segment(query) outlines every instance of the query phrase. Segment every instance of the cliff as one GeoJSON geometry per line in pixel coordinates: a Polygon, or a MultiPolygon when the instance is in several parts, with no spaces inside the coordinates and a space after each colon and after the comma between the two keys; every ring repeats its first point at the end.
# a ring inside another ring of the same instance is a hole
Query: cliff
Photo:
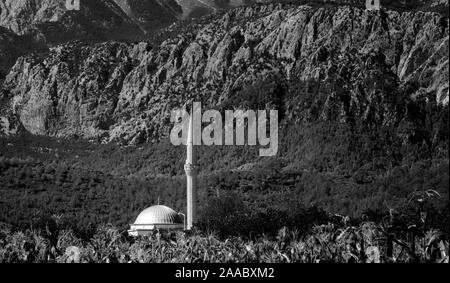
{"type": "Polygon", "coordinates": [[[408,115],[408,105],[414,103],[448,105],[448,18],[437,13],[429,12],[368,11],[348,6],[328,7],[295,6],[276,4],[271,4],[233,9],[208,23],[190,25],[183,33],[167,39],[160,45],[144,42],[132,44],[111,41],[97,44],[73,42],[54,47],[45,55],[31,55],[19,58],[4,81],[0,99],[3,105],[0,115],[3,121],[11,127],[17,122],[32,134],[56,137],[79,137],[101,142],[117,142],[127,144],[154,142],[166,137],[170,128],[170,111],[193,99],[202,100],[205,106],[221,109],[228,107],[275,108],[280,110],[282,119],[297,123],[308,123],[320,120],[333,120],[345,123],[372,123],[376,126],[401,124],[408,115]]]}

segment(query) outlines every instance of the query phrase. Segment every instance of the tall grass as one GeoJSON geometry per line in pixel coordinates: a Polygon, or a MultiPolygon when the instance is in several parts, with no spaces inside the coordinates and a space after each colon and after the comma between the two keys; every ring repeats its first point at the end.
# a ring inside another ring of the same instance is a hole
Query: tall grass
{"type": "Polygon", "coordinates": [[[252,239],[237,236],[221,239],[213,233],[191,232],[170,232],[156,231],[149,236],[134,238],[128,236],[126,230],[122,232],[110,225],[100,226],[94,236],[87,240],[80,239],[70,230],[63,230],[56,233],[50,229],[40,231],[32,230],[14,232],[6,228],[0,229],[0,262],[5,263],[54,263],[222,263],[318,263],[327,262],[350,263],[389,263],[408,262],[449,263],[449,241],[443,234],[436,230],[430,230],[411,238],[404,239],[379,223],[366,222],[358,226],[351,226],[330,224],[313,227],[307,234],[301,235],[297,231],[284,228],[274,237],[262,235],[252,239]]]}

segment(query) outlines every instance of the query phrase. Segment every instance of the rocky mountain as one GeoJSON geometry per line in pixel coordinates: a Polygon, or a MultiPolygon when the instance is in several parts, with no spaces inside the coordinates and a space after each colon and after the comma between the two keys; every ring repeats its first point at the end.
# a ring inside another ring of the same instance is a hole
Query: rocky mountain
{"type": "MultiPolygon", "coordinates": [[[[40,52],[47,46],[51,46],[71,40],[102,41],[110,39],[133,39],[142,35],[146,32],[116,5],[108,0],[87,1],[81,5],[80,11],[68,11],[63,0],[27,0],[19,1],[1,0],[0,5],[0,32],[2,39],[0,43],[0,51],[3,55],[0,64],[0,82],[19,56],[32,52],[40,52]]],[[[171,24],[175,18],[167,17],[165,24],[171,24]]],[[[152,23],[158,29],[162,24],[152,23]]]]}
{"type": "Polygon", "coordinates": [[[254,0],[113,0],[125,13],[147,32],[154,30],[163,26],[166,26],[178,20],[187,20],[207,15],[215,12],[219,10],[229,9],[245,5],[253,4],[254,0]]]}
{"type": "MultiPolygon", "coordinates": [[[[67,9],[65,1],[61,0],[0,0],[0,26],[10,30],[20,36],[27,36],[29,40],[44,44],[52,45],[73,40],[85,40],[99,42],[103,41],[124,39],[139,40],[146,39],[145,35],[166,27],[180,20],[186,20],[196,18],[219,11],[252,4],[278,2],[285,3],[311,3],[315,5],[340,5],[345,4],[362,7],[361,3],[356,0],[300,0],[296,1],[276,0],[104,0],[82,1],[79,11],[67,9]]],[[[441,10],[443,5],[439,0],[418,0],[405,2],[391,1],[385,0],[382,4],[387,8],[393,7],[398,8],[428,10],[441,10]]]]}
{"type": "Polygon", "coordinates": [[[32,34],[38,39],[50,43],[55,43],[78,39],[87,39],[99,41],[110,39],[129,39],[138,38],[144,34],[169,25],[180,19],[193,18],[214,12],[218,9],[230,8],[250,3],[250,0],[181,0],[99,0],[81,1],[80,10],[67,10],[65,0],[0,0],[0,26],[7,28],[19,35],[32,34]]]}
{"type": "Polygon", "coordinates": [[[171,9],[176,12],[179,18],[184,19],[194,18],[205,15],[210,14],[220,9],[228,9],[246,5],[250,5],[256,2],[255,0],[160,0],[163,5],[174,8],[175,9],[171,9]]]}
{"type": "Polygon", "coordinates": [[[75,40],[82,40],[92,42],[98,42],[110,40],[140,40],[148,34],[170,25],[179,20],[188,19],[211,13],[219,9],[225,9],[244,4],[248,1],[203,1],[193,0],[185,1],[165,0],[101,0],[81,1],[80,11],[66,9],[66,0],[0,0],[0,27],[5,28],[0,32],[5,39],[0,49],[3,54],[9,54],[0,63],[0,80],[3,80],[4,74],[12,65],[19,55],[26,54],[13,49],[33,51],[38,51],[43,44],[51,46],[62,43],[75,40]],[[12,48],[11,37],[21,39],[19,44],[12,48]],[[33,49],[23,48],[23,45],[35,45],[40,47],[33,49]]]}
{"type": "Polygon", "coordinates": [[[111,0],[82,1],[79,11],[73,10],[67,10],[65,1],[55,0],[25,0],[21,1],[3,0],[0,3],[0,26],[7,28],[19,35],[31,35],[35,41],[43,42],[49,44],[59,43],[71,40],[81,39],[95,41],[99,41],[111,39],[132,38],[139,36],[143,32],[135,22],[130,18],[111,0]]]}
{"type": "MultiPolygon", "coordinates": [[[[151,42],[134,43],[106,42],[93,45],[79,42],[69,43],[51,48],[49,54],[39,55],[35,54],[19,58],[3,83],[0,101],[3,106],[0,113],[4,134],[20,127],[33,134],[57,137],[78,137],[101,142],[117,142],[125,144],[137,144],[157,141],[167,136],[170,128],[170,111],[187,103],[193,99],[202,100],[206,108],[227,109],[231,107],[280,109],[282,121],[299,124],[331,120],[349,124],[378,127],[402,127],[395,133],[406,141],[414,141],[421,131],[415,126],[423,124],[413,110],[429,104],[442,108],[448,107],[449,96],[448,75],[448,18],[432,12],[368,11],[348,6],[334,7],[289,6],[278,4],[236,8],[206,24],[194,24],[177,36],[169,38],[159,45],[153,46],[151,42]]],[[[443,133],[433,132],[427,140],[434,140],[443,133]]]]}
{"type": "Polygon", "coordinates": [[[175,0],[113,0],[131,20],[139,26],[146,33],[169,25],[179,19],[183,19],[182,14],[183,14],[182,7],[177,4],[175,0]]]}

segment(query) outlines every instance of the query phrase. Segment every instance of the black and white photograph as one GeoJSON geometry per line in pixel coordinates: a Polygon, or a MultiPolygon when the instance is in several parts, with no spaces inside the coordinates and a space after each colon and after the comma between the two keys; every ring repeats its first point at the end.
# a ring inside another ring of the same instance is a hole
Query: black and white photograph
{"type": "Polygon", "coordinates": [[[281,268],[303,264],[360,264],[449,263],[449,0],[0,0],[0,263],[113,264],[173,264],[177,267],[163,276],[167,278],[208,280],[224,278],[272,279],[281,278],[281,268]],[[214,267],[191,269],[189,264],[203,264],[214,267]]]}

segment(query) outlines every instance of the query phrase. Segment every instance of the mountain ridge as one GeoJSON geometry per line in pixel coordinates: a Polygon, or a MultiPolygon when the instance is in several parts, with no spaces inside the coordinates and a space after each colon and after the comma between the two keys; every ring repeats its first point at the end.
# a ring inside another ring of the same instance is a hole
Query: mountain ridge
{"type": "MultiPolygon", "coordinates": [[[[339,64],[346,68],[366,69],[364,60],[370,60],[383,72],[389,72],[378,78],[386,85],[399,89],[407,85],[413,85],[417,89],[410,97],[434,93],[436,103],[448,105],[448,50],[448,19],[434,13],[371,12],[349,7],[314,9],[308,6],[286,9],[278,5],[234,9],[216,21],[170,39],[156,47],[144,42],[136,44],[116,43],[103,43],[92,46],[71,43],[52,48],[50,54],[41,58],[34,56],[20,58],[7,77],[3,86],[3,98],[14,102],[10,109],[30,133],[41,135],[68,136],[75,135],[87,138],[99,137],[103,140],[133,142],[150,141],[167,131],[167,124],[161,123],[170,117],[167,106],[180,107],[195,95],[204,97],[218,108],[220,102],[231,98],[234,92],[260,81],[282,76],[286,80],[296,78],[302,81],[322,79],[339,64]],[[80,99],[92,82],[95,87],[88,97],[97,103],[104,101],[111,106],[100,107],[102,114],[92,116],[80,113],[80,99]],[[66,122],[60,120],[67,112],[75,115],[66,122]],[[33,103],[36,97],[44,98],[49,104],[33,103]],[[52,104],[60,114],[51,114],[52,104]],[[91,121],[69,126],[73,121],[91,121]],[[355,61],[360,61],[359,66],[350,67],[355,61]],[[22,78],[23,74],[31,74],[28,79],[22,78]],[[257,20],[244,23],[253,17],[257,20]],[[153,104],[157,101],[166,101],[161,104],[153,104]],[[91,71],[96,76],[89,78],[91,71]],[[72,57],[79,53],[83,57],[72,57]],[[102,72],[106,72],[104,77],[99,76],[102,72]]],[[[350,84],[347,93],[358,92],[350,84]]],[[[360,102],[354,101],[357,105],[367,100],[362,93],[360,102]]],[[[348,79],[361,80],[356,77],[348,79]]]]}

